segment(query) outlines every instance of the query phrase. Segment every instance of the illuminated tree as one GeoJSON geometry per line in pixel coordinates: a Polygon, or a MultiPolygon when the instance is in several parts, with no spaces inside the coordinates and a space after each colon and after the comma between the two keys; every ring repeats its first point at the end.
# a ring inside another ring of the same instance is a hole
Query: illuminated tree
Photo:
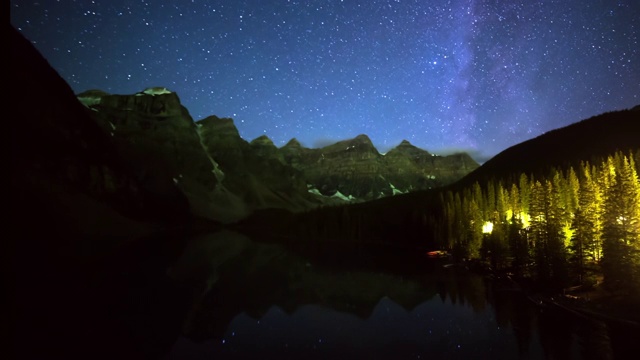
{"type": "Polygon", "coordinates": [[[484,222],[482,215],[482,212],[474,198],[469,201],[465,201],[467,212],[466,216],[467,224],[467,256],[470,258],[479,258],[480,250],[483,234],[482,229],[484,222]]]}
{"type": "Polygon", "coordinates": [[[451,234],[450,236],[452,244],[452,250],[453,256],[457,259],[463,259],[468,257],[468,225],[469,221],[466,217],[467,212],[463,207],[462,200],[459,193],[454,193],[452,210],[453,216],[451,234]]]}
{"type": "Polygon", "coordinates": [[[485,214],[487,210],[486,202],[485,202],[482,190],[478,182],[476,181],[473,186],[471,195],[475,201],[476,203],[483,213],[483,218],[486,217],[485,214]]]}
{"type": "Polygon", "coordinates": [[[508,199],[506,206],[506,216],[509,220],[513,216],[520,216],[521,211],[520,200],[520,193],[518,187],[514,182],[509,190],[508,199]]]}
{"type": "Polygon", "coordinates": [[[605,179],[602,181],[609,186],[605,190],[605,196],[603,230],[603,258],[602,265],[606,283],[609,288],[638,291],[640,290],[640,186],[633,159],[629,158],[618,153],[615,158],[609,157],[603,169],[605,179]]]}
{"type": "Polygon", "coordinates": [[[601,192],[592,178],[592,174],[591,165],[587,162],[581,164],[581,172],[582,176],[579,182],[579,186],[577,207],[574,212],[571,224],[572,236],[569,248],[571,252],[569,259],[570,264],[578,283],[584,284],[587,278],[594,272],[601,257],[601,240],[602,228],[601,223],[603,203],[601,192]]]}
{"type": "Polygon", "coordinates": [[[443,236],[440,243],[441,247],[447,249],[451,249],[453,242],[453,235],[455,223],[454,203],[453,198],[453,194],[451,191],[447,191],[444,195],[441,195],[441,200],[442,206],[444,210],[443,218],[440,224],[443,228],[441,232],[443,236]]]}
{"type": "Polygon", "coordinates": [[[536,271],[539,279],[548,279],[550,272],[546,259],[548,236],[546,222],[546,214],[548,213],[544,188],[540,181],[536,181],[531,184],[530,203],[531,229],[530,233],[534,251],[534,257],[536,264],[536,271]]]}
{"type": "Polygon", "coordinates": [[[538,279],[543,282],[548,282],[552,286],[563,286],[566,282],[568,277],[566,259],[566,249],[564,245],[564,236],[562,230],[562,212],[559,206],[560,196],[557,190],[553,188],[552,182],[547,180],[544,184],[538,181],[533,184],[531,195],[531,235],[533,239],[534,247],[534,254],[536,265],[536,272],[538,279]]]}
{"type": "Polygon", "coordinates": [[[495,185],[493,181],[489,181],[487,184],[487,194],[485,206],[485,219],[488,219],[492,217],[494,212],[496,211],[496,192],[495,185]]]}
{"type": "Polygon", "coordinates": [[[507,211],[508,194],[504,189],[501,183],[498,183],[495,187],[496,200],[495,201],[495,207],[496,207],[488,221],[492,224],[492,231],[486,238],[489,243],[487,248],[490,252],[491,256],[490,257],[493,268],[498,269],[505,267],[509,256],[509,246],[508,242],[509,228],[506,217],[507,211]]]}
{"type": "Polygon", "coordinates": [[[580,182],[576,173],[571,166],[567,174],[566,185],[566,197],[565,201],[567,208],[568,213],[573,214],[579,206],[580,182]]]}
{"type": "Polygon", "coordinates": [[[529,214],[530,212],[530,193],[532,185],[528,179],[526,174],[520,174],[519,183],[520,206],[522,213],[529,214]]]}
{"type": "Polygon", "coordinates": [[[593,263],[599,263],[602,257],[602,219],[604,210],[604,203],[603,190],[593,177],[597,178],[597,170],[595,166],[593,167],[588,163],[583,163],[582,178],[580,182],[579,207],[581,210],[581,216],[585,217],[582,226],[590,226],[586,229],[581,229],[585,248],[585,254],[593,263]]]}
{"type": "Polygon", "coordinates": [[[587,246],[593,235],[593,225],[585,215],[582,208],[578,208],[575,213],[572,223],[573,237],[572,235],[570,247],[571,253],[569,260],[572,267],[577,277],[579,283],[582,284],[586,276],[587,246]]]}
{"type": "Polygon", "coordinates": [[[478,182],[458,193],[447,192],[442,199],[445,219],[440,222],[444,227],[452,248],[459,258],[474,258],[481,255],[489,259],[496,269],[507,265],[507,259],[512,259],[512,267],[519,276],[534,275],[541,282],[557,288],[567,284],[570,269],[573,278],[582,284],[593,275],[601,264],[607,285],[640,289],[640,184],[636,159],[640,156],[640,150],[626,156],[621,153],[610,156],[596,166],[586,162],[581,163],[576,172],[572,167],[565,169],[551,169],[546,177],[538,179],[521,174],[516,182],[505,188],[501,182],[489,181],[481,186],[478,182]]]}
{"type": "Polygon", "coordinates": [[[521,277],[527,275],[527,266],[530,261],[528,242],[525,234],[523,231],[523,225],[521,219],[512,214],[508,228],[508,237],[510,253],[513,257],[512,265],[516,276],[521,277]]]}

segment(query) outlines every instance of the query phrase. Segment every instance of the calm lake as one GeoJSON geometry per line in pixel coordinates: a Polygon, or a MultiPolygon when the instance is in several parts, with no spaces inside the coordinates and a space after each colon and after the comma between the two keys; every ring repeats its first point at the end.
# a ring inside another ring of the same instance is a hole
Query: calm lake
{"type": "Polygon", "coordinates": [[[166,359],[242,359],[247,358],[310,359],[607,359],[631,357],[635,335],[602,322],[573,316],[555,309],[537,307],[520,292],[505,284],[500,284],[460,268],[446,265],[448,260],[427,258],[423,253],[386,249],[337,249],[336,245],[303,244],[292,249],[278,244],[251,241],[245,236],[229,231],[200,237],[193,241],[169,273],[173,278],[190,285],[195,300],[183,328],[183,335],[175,343],[166,359]]]}

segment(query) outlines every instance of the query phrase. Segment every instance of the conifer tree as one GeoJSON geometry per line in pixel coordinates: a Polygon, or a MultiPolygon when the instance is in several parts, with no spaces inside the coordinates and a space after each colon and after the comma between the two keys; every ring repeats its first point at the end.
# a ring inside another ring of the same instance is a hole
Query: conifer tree
{"type": "Polygon", "coordinates": [[[532,216],[531,225],[534,244],[534,252],[538,279],[544,282],[548,282],[553,286],[562,286],[567,282],[568,272],[566,261],[566,250],[562,233],[561,212],[559,205],[559,193],[554,189],[551,181],[547,180],[543,185],[540,181],[535,181],[531,194],[531,208],[532,216]]]}
{"type": "Polygon", "coordinates": [[[604,201],[602,189],[598,185],[593,174],[597,174],[596,169],[587,162],[582,164],[582,179],[580,182],[580,187],[578,207],[581,209],[581,215],[584,219],[580,226],[587,228],[581,228],[585,249],[585,255],[594,263],[599,264],[602,257],[602,221],[604,201]]]}
{"type": "Polygon", "coordinates": [[[520,217],[522,212],[520,204],[520,192],[517,185],[514,183],[511,187],[509,195],[509,203],[507,212],[509,220],[513,216],[520,217]]]}
{"type": "Polygon", "coordinates": [[[638,244],[640,236],[640,229],[638,229],[640,200],[640,187],[637,174],[632,164],[626,156],[619,153],[614,158],[608,157],[605,167],[602,182],[608,185],[605,191],[605,200],[603,224],[603,257],[602,266],[606,284],[610,289],[639,291],[640,277],[638,253],[638,244]]]}
{"type": "Polygon", "coordinates": [[[527,240],[526,235],[523,231],[523,225],[521,219],[512,214],[508,229],[508,236],[510,252],[512,254],[513,258],[512,266],[517,277],[521,277],[528,275],[527,266],[530,260],[528,243],[527,240]]]}
{"type": "Polygon", "coordinates": [[[484,221],[482,215],[482,211],[474,199],[472,199],[466,203],[467,213],[466,221],[467,219],[467,225],[466,227],[468,236],[467,237],[467,257],[472,258],[479,258],[481,245],[482,245],[482,228],[484,221]]]}
{"type": "Polygon", "coordinates": [[[493,224],[492,232],[490,234],[492,245],[492,264],[494,268],[499,269],[506,266],[507,259],[509,256],[509,245],[508,241],[509,229],[509,225],[506,218],[508,197],[508,192],[505,191],[501,183],[499,183],[495,186],[496,196],[496,212],[495,210],[492,217],[489,221],[493,224]]]}
{"type": "Polygon", "coordinates": [[[455,193],[453,201],[453,224],[451,236],[453,256],[457,259],[462,259],[468,257],[468,221],[466,217],[467,213],[466,209],[464,209],[462,200],[459,193],[455,193]]]}
{"type": "Polygon", "coordinates": [[[548,244],[548,237],[546,223],[547,206],[544,188],[540,181],[536,181],[532,182],[530,196],[531,233],[531,237],[534,253],[534,258],[536,265],[536,275],[539,280],[547,281],[550,276],[550,271],[547,260],[548,244]]]}
{"type": "Polygon", "coordinates": [[[582,208],[578,208],[575,213],[572,223],[573,234],[571,240],[570,249],[572,252],[569,259],[571,266],[579,284],[583,284],[586,278],[587,266],[587,245],[589,244],[589,240],[593,235],[593,224],[590,223],[582,208]]]}
{"type": "Polygon", "coordinates": [[[522,173],[519,179],[520,203],[520,207],[522,212],[528,214],[530,213],[530,194],[533,184],[529,180],[526,174],[522,173]]]}
{"type": "Polygon", "coordinates": [[[579,198],[580,182],[578,177],[573,167],[570,167],[567,173],[567,178],[566,182],[567,188],[567,200],[566,198],[567,206],[567,210],[570,214],[574,214],[579,205],[579,198]]]}

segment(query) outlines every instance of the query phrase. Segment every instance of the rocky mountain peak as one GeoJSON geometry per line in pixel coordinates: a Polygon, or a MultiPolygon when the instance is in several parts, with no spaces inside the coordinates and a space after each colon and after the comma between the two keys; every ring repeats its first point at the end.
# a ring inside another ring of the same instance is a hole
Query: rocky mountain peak
{"type": "Polygon", "coordinates": [[[138,93],[126,95],[110,94],[103,91],[94,89],[83,92],[76,96],[81,103],[95,111],[106,111],[129,112],[137,117],[141,117],[149,119],[161,120],[172,118],[187,119],[186,124],[191,125],[192,120],[186,109],[182,106],[179,98],[177,94],[162,87],[155,87],[153,88],[148,88],[138,93]]]}
{"type": "Polygon", "coordinates": [[[295,138],[293,138],[287,142],[288,143],[284,145],[284,148],[291,149],[299,149],[303,147],[299,141],[295,138]]]}
{"type": "Polygon", "coordinates": [[[273,142],[269,137],[265,135],[261,135],[250,142],[250,145],[260,147],[272,147],[276,148],[273,142]]]}
{"type": "MultiPolygon", "coordinates": [[[[410,143],[408,140],[402,140],[402,141],[397,147],[396,145],[396,149],[409,150],[419,149],[419,148],[410,143]]],[[[421,149],[419,150],[426,151],[422,149],[421,149]]]]}
{"type": "Polygon", "coordinates": [[[333,154],[346,153],[344,152],[352,153],[371,154],[368,156],[380,156],[377,150],[367,135],[361,134],[352,139],[343,140],[328,146],[318,149],[322,153],[326,155],[333,154]]]}
{"type": "Polygon", "coordinates": [[[274,158],[283,163],[284,163],[284,159],[282,155],[271,139],[265,135],[261,135],[250,142],[250,146],[257,155],[264,158],[274,158]]]}
{"type": "Polygon", "coordinates": [[[157,95],[172,94],[173,92],[169,90],[165,87],[150,87],[137,94],[144,94],[153,96],[157,95]]]}
{"type": "Polygon", "coordinates": [[[362,143],[369,144],[373,145],[372,142],[369,137],[365,134],[359,134],[352,140],[362,143]]]}
{"type": "Polygon", "coordinates": [[[361,150],[372,151],[376,153],[378,153],[377,149],[373,144],[371,140],[368,136],[364,134],[359,134],[361,135],[357,135],[354,139],[346,140],[351,146],[360,148],[361,150]]]}
{"type": "Polygon", "coordinates": [[[387,157],[404,156],[414,160],[422,159],[433,156],[429,152],[423,149],[417,147],[413,145],[407,140],[403,140],[399,145],[389,151],[385,156],[387,157]]]}
{"type": "Polygon", "coordinates": [[[206,128],[208,133],[215,136],[227,136],[240,137],[239,132],[233,121],[233,119],[229,118],[220,118],[214,115],[213,115],[199,121],[198,120],[198,125],[206,128]]]}
{"type": "Polygon", "coordinates": [[[102,97],[110,95],[110,94],[104,91],[97,89],[92,89],[83,92],[77,95],[77,99],[83,104],[88,107],[90,107],[93,105],[100,104],[102,97]]]}

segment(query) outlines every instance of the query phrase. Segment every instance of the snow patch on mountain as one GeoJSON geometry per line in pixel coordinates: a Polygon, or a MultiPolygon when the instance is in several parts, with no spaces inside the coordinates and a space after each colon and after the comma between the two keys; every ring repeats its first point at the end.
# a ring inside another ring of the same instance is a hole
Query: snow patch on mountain
{"type": "Polygon", "coordinates": [[[312,194],[326,198],[338,199],[344,201],[349,202],[358,201],[356,200],[358,199],[351,195],[347,196],[342,193],[338,191],[334,194],[330,196],[325,195],[320,192],[317,188],[310,184],[307,185],[308,189],[308,192],[312,194]]]}
{"type": "Polygon", "coordinates": [[[220,169],[218,164],[209,154],[206,146],[204,143],[201,132],[203,127],[199,124],[195,124],[197,125],[196,129],[196,133],[199,139],[200,144],[203,150],[207,157],[210,161],[213,167],[212,171],[218,180],[220,184],[223,180],[225,175],[223,171],[220,169]]]}
{"type": "Polygon", "coordinates": [[[101,102],[101,97],[99,96],[82,96],[77,99],[85,106],[89,108],[90,108],[95,105],[99,105],[101,102]]]}
{"type": "Polygon", "coordinates": [[[391,183],[389,183],[389,185],[392,190],[392,194],[395,195],[399,194],[403,194],[404,192],[398,189],[391,183]]]}
{"type": "Polygon", "coordinates": [[[142,93],[145,94],[155,96],[155,95],[172,94],[173,92],[164,87],[153,87],[143,90],[142,93]]]}
{"type": "Polygon", "coordinates": [[[333,195],[330,197],[334,198],[338,198],[342,200],[348,201],[352,201],[357,199],[351,195],[347,196],[346,196],[339,191],[338,191],[333,195]]]}

